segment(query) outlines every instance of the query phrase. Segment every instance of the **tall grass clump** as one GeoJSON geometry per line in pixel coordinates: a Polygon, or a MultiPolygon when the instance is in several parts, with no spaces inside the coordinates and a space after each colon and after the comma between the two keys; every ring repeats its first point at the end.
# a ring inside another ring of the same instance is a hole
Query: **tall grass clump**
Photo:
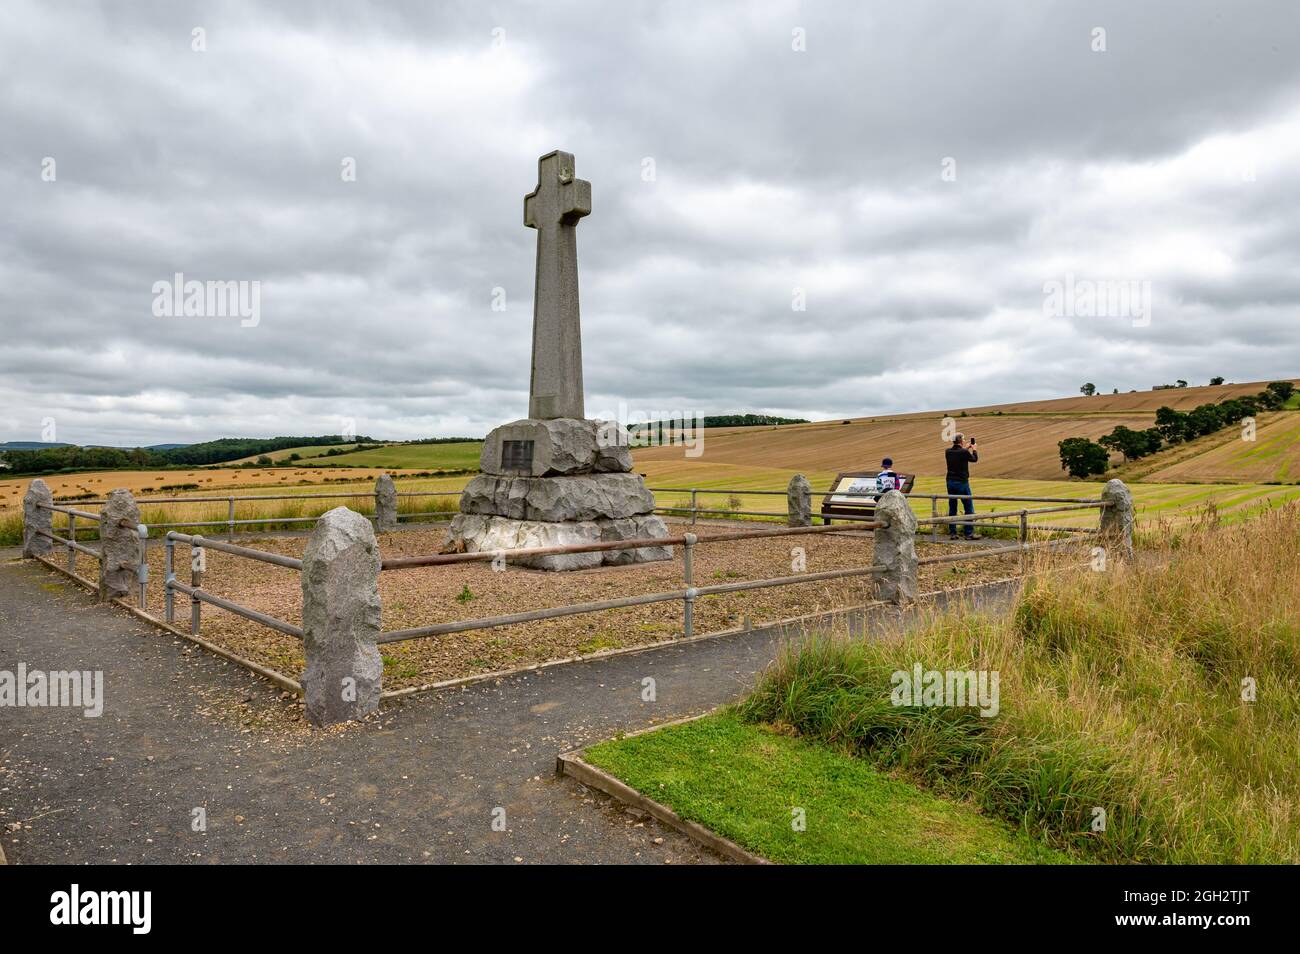
{"type": "Polygon", "coordinates": [[[1098,861],[1145,863],[1300,863],[1300,508],[1290,504],[1243,523],[1221,526],[1207,520],[1104,572],[1076,569],[1032,576],[1009,616],[951,612],[933,617],[897,640],[866,643],[824,635],[785,653],[739,709],[747,719],[778,724],[866,758],[879,767],[948,796],[969,801],[1050,843],[1098,861]],[[991,670],[1000,673],[1000,708],[988,719],[975,709],[891,705],[891,674],[920,662],[925,670],[991,670]]]}
{"type": "Polygon", "coordinates": [[[23,538],[23,513],[21,509],[0,512],[0,545],[21,545],[23,538]]]}
{"type": "MultiPolygon", "coordinates": [[[[460,496],[443,496],[398,497],[397,506],[398,515],[424,516],[428,515],[440,518],[446,515],[452,515],[459,512],[460,496]]],[[[419,520],[409,520],[405,522],[428,522],[419,520]]]]}

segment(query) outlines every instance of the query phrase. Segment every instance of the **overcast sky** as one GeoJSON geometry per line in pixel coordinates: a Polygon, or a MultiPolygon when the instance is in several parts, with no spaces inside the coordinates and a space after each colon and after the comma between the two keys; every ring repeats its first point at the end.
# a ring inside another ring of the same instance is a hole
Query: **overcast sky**
{"type": "Polygon", "coordinates": [[[527,413],[535,232],[522,226],[522,197],[536,184],[537,157],[558,147],[577,155],[577,175],[592,182],[593,210],[578,228],[587,412],[758,411],[817,419],[1067,395],[1089,380],[1106,392],[1220,375],[1238,381],[1300,375],[1300,7],[1295,2],[1051,2],[415,3],[58,3],[4,0],[0,23],[0,440],[38,440],[48,419],[59,441],[122,444],[337,432],[345,420],[376,438],[475,435],[527,413]],[[185,280],[260,282],[259,317],[156,317],[154,283],[185,280]],[[1150,290],[1148,320],[1139,303],[1045,310],[1045,287],[1071,275],[1077,288],[1150,290]]]}

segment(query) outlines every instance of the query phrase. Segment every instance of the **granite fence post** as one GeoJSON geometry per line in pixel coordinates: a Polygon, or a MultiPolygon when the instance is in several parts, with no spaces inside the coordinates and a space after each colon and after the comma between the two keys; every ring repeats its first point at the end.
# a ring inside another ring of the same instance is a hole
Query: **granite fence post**
{"type": "Polygon", "coordinates": [[[378,478],[375,485],[375,531],[380,532],[390,532],[396,529],[398,524],[397,515],[397,491],[391,475],[384,473],[378,478]]]}
{"type": "Polygon", "coordinates": [[[790,479],[787,490],[788,516],[788,526],[793,527],[808,527],[812,525],[812,493],[810,483],[803,474],[796,474],[790,479]]]}
{"type": "Polygon", "coordinates": [[[915,541],[917,520],[904,495],[896,490],[890,490],[878,497],[875,507],[875,519],[888,522],[888,527],[875,529],[873,562],[886,568],[875,575],[877,598],[899,605],[913,602],[916,598],[918,569],[915,541]]]}
{"type": "Polygon", "coordinates": [[[306,659],[302,682],[308,720],[318,726],[360,719],[377,708],[382,686],[382,660],[376,644],[381,625],[381,607],[378,588],[380,557],[374,530],[365,516],[340,506],[324,514],[317,522],[304,553],[302,572],[304,647],[306,659]]]}
{"type": "Polygon", "coordinates": [[[121,488],[111,491],[100,511],[99,532],[99,601],[129,597],[137,580],[140,540],[137,529],[140,515],[138,506],[129,490],[121,488]]]}
{"type": "Polygon", "coordinates": [[[23,499],[24,516],[23,531],[23,557],[47,556],[55,544],[47,537],[42,535],[39,531],[52,532],[53,522],[53,512],[40,506],[47,506],[53,503],[52,492],[42,479],[37,478],[31,481],[23,499]]]}
{"type": "Polygon", "coordinates": [[[1102,545],[1114,549],[1121,558],[1127,559],[1133,556],[1133,547],[1134,505],[1132,495],[1121,479],[1113,478],[1107,482],[1100,498],[1109,505],[1102,508],[1100,518],[1100,534],[1102,545]]]}

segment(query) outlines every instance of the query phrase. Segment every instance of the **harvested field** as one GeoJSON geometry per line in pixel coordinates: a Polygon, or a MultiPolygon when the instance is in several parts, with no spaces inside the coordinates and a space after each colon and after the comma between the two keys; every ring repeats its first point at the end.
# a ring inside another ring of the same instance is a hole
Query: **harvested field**
{"type": "MultiPolygon", "coordinates": [[[[389,471],[381,467],[355,468],[284,467],[263,469],[221,468],[196,468],[189,470],[102,471],[47,475],[42,478],[57,498],[89,494],[97,498],[105,497],[112,489],[124,488],[147,501],[147,495],[170,496],[203,496],[221,493],[294,493],[297,487],[312,485],[301,491],[305,493],[323,492],[322,484],[352,481],[371,484],[381,474],[389,471]],[[197,485],[184,490],[168,489],[187,485],[197,485]]],[[[0,479],[0,505],[20,506],[31,477],[0,479]]]]}
{"type": "MultiPolygon", "coordinates": [[[[1160,462],[1146,470],[1142,479],[1153,481],[1213,480],[1218,481],[1295,482],[1300,476],[1300,415],[1293,412],[1259,415],[1259,426],[1253,442],[1242,440],[1238,429],[1231,428],[1203,440],[1208,447],[1193,456],[1185,454],[1166,463],[1160,462]]],[[[1180,448],[1174,448],[1170,453],[1175,454],[1180,448]]]]}
{"type": "MultiPolygon", "coordinates": [[[[681,548],[672,562],[558,574],[512,568],[496,573],[487,563],[384,571],[379,579],[385,631],[682,588],[681,548]]],[[[385,688],[390,690],[617,648],[650,644],[681,636],[681,602],[657,604],[384,645],[385,688]]],[[[856,533],[730,542],[697,547],[695,561],[696,584],[702,586],[791,574],[792,547],[804,547],[808,573],[871,564],[872,535],[856,533]]],[[[872,579],[867,577],[703,597],[695,605],[696,633],[706,633],[755,624],[860,604],[872,600],[872,579]]],[[[297,572],[209,550],[203,589],[295,624],[301,624],[301,588],[297,572]]],[[[304,665],[301,642],[212,606],[204,604],[201,636],[249,659],[297,679],[304,665]]],[[[1016,575],[1020,563],[1014,555],[921,567],[921,590],[952,588],[1016,575]]],[[[381,535],[384,557],[411,556],[436,552],[443,533],[430,530],[381,535]]],[[[301,557],[305,538],[251,539],[239,542],[268,551],[301,557]]],[[[162,580],[163,551],[159,546],[150,550],[151,580],[162,580]]],[[[149,612],[162,616],[161,588],[156,581],[150,585],[149,612]]],[[[188,582],[188,547],[177,545],[178,578],[188,582]]],[[[918,543],[919,556],[954,552],[951,546],[918,543]]],[[[92,578],[96,568],[90,558],[78,556],[78,573],[92,578]]],[[[177,619],[188,624],[189,598],[178,597],[177,619]]]]}
{"type": "MultiPolygon", "coordinates": [[[[702,457],[692,463],[834,474],[839,471],[878,469],[882,457],[891,456],[899,472],[943,477],[945,468],[942,414],[926,418],[888,419],[705,431],[702,457]]],[[[981,460],[973,469],[981,478],[1057,479],[1062,475],[1057,442],[1070,437],[1084,437],[1095,440],[1121,424],[1136,429],[1154,425],[1154,412],[1134,414],[994,416],[956,419],[956,428],[977,438],[981,460]]],[[[682,461],[684,450],[679,446],[659,446],[633,449],[637,466],[644,470],[660,462],[682,461]]]]}

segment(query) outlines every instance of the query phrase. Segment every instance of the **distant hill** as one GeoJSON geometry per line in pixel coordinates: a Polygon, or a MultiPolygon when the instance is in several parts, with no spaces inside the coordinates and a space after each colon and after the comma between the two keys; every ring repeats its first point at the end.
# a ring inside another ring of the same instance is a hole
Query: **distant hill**
{"type": "MultiPolygon", "coordinates": [[[[0,442],[0,452],[8,450],[22,451],[54,449],[55,448],[76,446],[67,442],[11,441],[9,442],[0,442]]],[[[180,443],[166,443],[145,446],[144,450],[166,451],[186,447],[191,445],[180,443]]],[[[136,448],[123,446],[107,445],[86,445],[91,447],[121,450],[133,450],[136,448]]]]}
{"type": "Polygon", "coordinates": [[[29,441],[11,441],[0,443],[0,452],[11,450],[17,451],[40,450],[61,447],[72,446],[64,443],[29,441]]]}
{"type": "Polygon", "coordinates": [[[340,434],[314,437],[228,438],[188,445],[160,445],[128,449],[99,446],[55,445],[42,445],[29,449],[6,450],[3,458],[9,475],[52,473],[77,470],[139,469],[216,464],[268,453],[288,447],[331,445],[347,443],[379,443],[370,438],[356,437],[346,443],[340,434]]]}

